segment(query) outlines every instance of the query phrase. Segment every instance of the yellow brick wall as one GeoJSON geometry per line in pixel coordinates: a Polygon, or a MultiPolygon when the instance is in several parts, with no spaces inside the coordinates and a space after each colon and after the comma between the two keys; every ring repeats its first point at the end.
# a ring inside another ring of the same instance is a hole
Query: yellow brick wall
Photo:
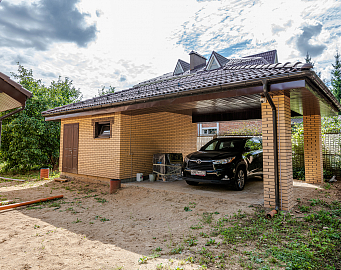
{"type": "MultiPolygon", "coordinates": [[[[293,196],[292,158],[291,131],[291,120],[290,97],[283,95],[273,96],[273,101],[277,109],[278,146],[279,150],[278,160],[279,164],[280,193],[279,198],[283,210],[288,210],[292,208],[294,203],[293,196]]],[[[264,182],[263,180],[264,188],[264,206],[270,208],[275,208],[275,186],[274,163],[273,138],[272,110],[269,103],[262,103],[262,122],[263,144],[263,162],[264,182]]]]}
{"type": "Polygon", "coordinates": [[[135,115],[122,114],[121,141],[121,161],[124,161],[120,165],[120,179],[132,178],[136,177],[136,173],[148,174],[152,172],[152,168],[153,154],[160,153],[182,153],[184,156],[196,150],[197,125],[192,123],[192,116],[165,112],[158,113],[135,115]]]}
{"type": "Polygon", "coordinates": [[[323,181],[323,167],[322,148],[321,125],[321,115],[303,115],[304,133],[304,150],[305,172],[305,181],[309,183],[321,184],[323,181]]]}
{"type": "MultiPolygon", "coordinates": [[[[157,153],[178,152],[185,155],[196,150],[196,145],[197,125],[193,124],[191,116],[166,112],[134,115],[118,113],[98,116],[67,119],[61,121],[60,170],[62,170],[63,130],[63,125],[71,123],[79,123],[78,175],[98,177],[108,179],[122,179],[135,178],[137,173],[142,173],[146,175],[152,172],[152,162],[153,154],[157,153]],[[108,139],[93,139],[93,119],[101,119],[113,116],[114,122],[112,126],[112,138],[108,139]]],[[[61,174],[67,176],[67,172],[61,174]]]]}
{"type": "Polygon", "coordinates": [[[60,171],[62,171],[63,140],[64,124],[79,123],[79,134],[78,157],[78,174],[83,175],[89,175],[99,177],[108,178],[110,179],[119,174],[119,167],[115,165],[119,160],[120,151],[119,144],[119,135],[120,137],[119,129],[115,128],[120,125],[120,116],[117,114],[112,114],[110,115],[104,115],[93,117],[87,117],[67,119],[61,121],[60,156],[60,171]],[[92,124],[92,119],[99,119],[106,118],[111,116],[114,120],[114,124],[112,126],[112,138],[108,139],[94,139],[94,128],[92,124]]]}

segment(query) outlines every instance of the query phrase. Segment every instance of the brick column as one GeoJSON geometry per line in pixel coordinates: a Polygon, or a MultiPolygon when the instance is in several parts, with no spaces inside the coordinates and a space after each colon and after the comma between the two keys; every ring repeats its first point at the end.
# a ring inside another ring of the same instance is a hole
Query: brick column
{"type": "MultiPolygon", "coordinates": [[[[289,210],[294,206],[293,189],[292,162],[291,126],[290,97],[284,95],[273,96],[272,98],[277,110],[278,147],[279,148],[278,159],[278,168],[280,184],[279,189],[280,193],[279,196],[280,206],[282,210],[289,210]]],[[[264,206],[268,208],[275,208],[275,184],[274,165],[273,134],[272,111],[270,104],[267,102],[262,104],[262,122],[263,144],[263,172],[264,176],[263,180],[264,190],[264,206]]]]}
{"type": "Polygon", "coordinates": [[[323,167],[322,148],[321,125],[321,115],[307,115],[303,117],[304,131],[304,150],[305,172],[305,181],[309,183],[320,184],[323,182],[323,167]]]}

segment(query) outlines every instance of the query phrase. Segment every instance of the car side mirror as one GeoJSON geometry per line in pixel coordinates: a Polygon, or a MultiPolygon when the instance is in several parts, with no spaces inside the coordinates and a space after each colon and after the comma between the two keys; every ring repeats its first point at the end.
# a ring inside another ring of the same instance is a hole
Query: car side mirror
{"type": "Polygon", "coordinates": [[[251,148],[249,147],[245,147],[245,151],[248,152],[252,151],[251,150],[251,148]]]}

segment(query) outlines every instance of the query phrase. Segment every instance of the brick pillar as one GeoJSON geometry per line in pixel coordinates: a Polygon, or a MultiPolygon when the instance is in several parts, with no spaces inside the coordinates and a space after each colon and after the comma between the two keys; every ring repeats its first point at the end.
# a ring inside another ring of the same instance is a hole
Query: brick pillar
{"type": "Polygon", "coordinates": [[[323,182],[323,167],[322,148],[321,125],[321,115],[307,115],[303,117],[304,131],[304,151],[305,173],[305,181],[309,183],[320,184],[323,182]]]}
{"type": "MultiPolygon", "coordinates": [[[[290,97],[284,95],[273,96],[272,98],[277,110],[278,145],[279,150],[278,157],[278,170],[280,183],[279,188],[280,193],[279,196],[280,206],[282,210],[289,210],[294,206],[293,189],[292,162],[291,126],[290,97]]],[[[262,122],[263,144],[263,172],[264,176],[263,180],[264,190],[264,206],[268,208],[275,208],[275,184],[274,165],[273,134],[272,111],[270,104],[267,102],[262,104],[262,122]]]]}

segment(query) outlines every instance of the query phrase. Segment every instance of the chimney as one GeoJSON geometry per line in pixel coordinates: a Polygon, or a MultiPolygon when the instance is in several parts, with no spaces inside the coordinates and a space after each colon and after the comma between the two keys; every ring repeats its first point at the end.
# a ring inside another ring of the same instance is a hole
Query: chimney
{"type": "Polygon", "coordinates": [[[206,58],[197,53],[197,52],[192,51],[189,53],[190,57],[190,70],[194,70],[195,69],[203,66],[206,65],[206,58]]]}

